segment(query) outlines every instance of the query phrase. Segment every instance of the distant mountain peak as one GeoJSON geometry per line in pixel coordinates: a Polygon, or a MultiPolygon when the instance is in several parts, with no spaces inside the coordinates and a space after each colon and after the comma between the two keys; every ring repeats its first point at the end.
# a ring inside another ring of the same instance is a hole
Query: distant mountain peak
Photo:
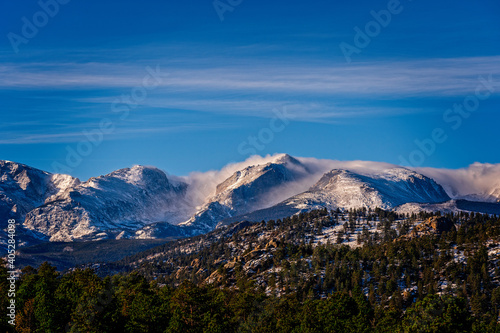
{"type": "Polygon", "coordinates": [[[339,169],[335,169],[328,172],[311,188],[311,191],[325,191],[336,194],[336,199],[345,206],[361,205],[370,207],[373,203],[380,204],[382,208],[393,208],[401,204],[409,202],[442,202],[450,199],[442,187],[431,179],[411,170],[402,168],[393,168],[366,175],[355,173],[348,170],[339,169]]]}
{"type": "Polygon", "coordinates": [[[273,163],[280,164],[285,164],[289,163],[297,165],[301,165],[301,162],[295,158],[288,154],[284,153],[277,156],[273,163]]]}
{"type": "Polygon", "coordinates": [[[138,165],[134,165],[134,166],[117,170],[103,177],[116,178],[135,185],[143,187],[152,187],[156,188],[161,187],[166,187],[171,188],[172,186],[165,172],[155,167],[138,165]]]}
{"type": "Polygon", "coordinates": [[[198,226],[203,226],[205,231],[213,229],[221,220],[243,214],[270,206],[284,199],[288,196],[287,191],[283,190],[286,186],[300,180],[308,174],[307,168],[298,160],[287,154],[283,154],[278,156],[269,163],[249,166],[241,170],[235,172],[221,183],[217,185],[215,195],[208,199],[207,203],[191,218],[181,225],[198,226]]]}

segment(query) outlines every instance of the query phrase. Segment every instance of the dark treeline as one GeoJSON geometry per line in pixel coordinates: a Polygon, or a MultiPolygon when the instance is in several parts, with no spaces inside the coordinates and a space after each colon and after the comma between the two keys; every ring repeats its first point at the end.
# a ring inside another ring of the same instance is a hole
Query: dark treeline
{"type": "MultiPolygon", "coordinates": [[[[350,292],[336,292],[323,299],[309,299],[302,301],[293,293],[280,298],[266,295],[253,285],[240,283],[238,291],[207,286],[197,286],[187,280],[175,288],[150,283],[142,276],[136,273],[120,276],[100,278],[90,269],[74,271],[61,276],[49,264],[42,264],[39,269],[25,268],[19,285],[17,299],[16,332],[236,332],[449,332],[469,332],[477,320],[468,312],[465,298],[443,297],[429,295],[409,308],[404,315],[393,305],[387,307],[373,306],[357,287],[350,292]]],[[[3,316],[2,331],[14,331],[3,316]]],[[[2,282],[6,277],[6,270],[1,268],[2,282]]],[[[2,298],[2,308],[6,309],[6,299],[2,298]]]]}

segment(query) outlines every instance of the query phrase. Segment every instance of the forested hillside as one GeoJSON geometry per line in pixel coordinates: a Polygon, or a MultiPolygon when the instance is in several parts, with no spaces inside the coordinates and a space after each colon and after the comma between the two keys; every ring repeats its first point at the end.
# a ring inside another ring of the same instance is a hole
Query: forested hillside
{"type": "MultiPolygon", "coordinates": [[[[377,209],[373,211],[364,209],[343,212],[319,210],[279,220],[256,223],[238,223],[202,236],[170,242],[110,265],[101,265],[97,270],[77,269],[62,275],[46,263],[37,269],[25,268],[18,284],[16,328],[20,332],[56,332],[60,331],[105,332],[366,332],[498,332],[500,303],[499,259],[500,220],[497,216],[463,213],[442,216],[434,214],[402,215],[377,209]],[[103,276],[111,272],[120,272],[112,276],[103,276]]],[[[2,308],[6,309],[6,270],[2,268],[1,286],[2,308]]],[[[2,326],[7,329],[6,315],[2,317],[2,326]]]]}

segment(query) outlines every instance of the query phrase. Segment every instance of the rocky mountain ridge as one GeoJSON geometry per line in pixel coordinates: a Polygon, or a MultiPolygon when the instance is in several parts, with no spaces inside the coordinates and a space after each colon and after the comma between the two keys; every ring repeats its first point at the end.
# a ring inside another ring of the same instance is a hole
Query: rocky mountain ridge
{"type": "Polygon", "coordinates": [[[153,167],[138,166],[122,169],[82,182],[68,175],[54,175],[19,163],[0,161],[0,216],[5,223],[11,216],[22,222],[21,233],[30,233],[32,239],[56,241],[72,241],[131,238],[144,239],[174,237],[185,237],[208,232],[218,227],[237,221],[258,221],[285,217],[317,209],[379,208],[404,212],[415,212],[423,210],[476,211],[493,214],[500,213],[500,204],[473,202],[462,200],[451,200],[443,188],[432,179],[414,171],[401,167],[396,167],[364,172],[338,168],[319,173],[306,161],[282,153],[265,162],[247,166],[235,171],[228,177],[214,186],[212,194],[207,197],[201,207],[196,207],[188,194],[191,184],[153,167]]]}

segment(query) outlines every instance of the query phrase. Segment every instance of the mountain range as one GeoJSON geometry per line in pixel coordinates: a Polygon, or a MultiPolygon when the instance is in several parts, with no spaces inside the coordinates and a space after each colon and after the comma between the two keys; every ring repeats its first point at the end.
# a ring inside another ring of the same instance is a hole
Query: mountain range
{"type": "Polygon", "coordinates": [[[500,191],[488,193],[489,197],[483,200],[480,193],[476,194],[474,202],[450,196],[441,185],[431,178],[410,169],[393,165],[373,168],[350,167],[346,168],[329,168],[329,164],[319,167],[308,159],[292,157],[286,154],[279,154],[250,165],[233,168],[229,175],[208,186],[208,190],[202,191],[199,184],[186,177],[170,176],[158,168],[138,165],[118,170],[103,176],[91,178],[84,182],[68,175],[52,174],[18,163],[0,160],[0,217],[4,233],[8,218],[15,218],[21,225],[18,232],[21,245],[47,241],[60,242],[111,239],[148,239],[172,237],[185,237],[205,233],[236,221],[257,221],[280,218],[319,208],[336,209],[364,208],[371,209],[379,208],[411,213],[422,210],[435,211],[475,211],[500,215],[500,204],[491,202],[491,196],[500,191]],[[193,199],[201,196],[202,202],[193,199]]]}

